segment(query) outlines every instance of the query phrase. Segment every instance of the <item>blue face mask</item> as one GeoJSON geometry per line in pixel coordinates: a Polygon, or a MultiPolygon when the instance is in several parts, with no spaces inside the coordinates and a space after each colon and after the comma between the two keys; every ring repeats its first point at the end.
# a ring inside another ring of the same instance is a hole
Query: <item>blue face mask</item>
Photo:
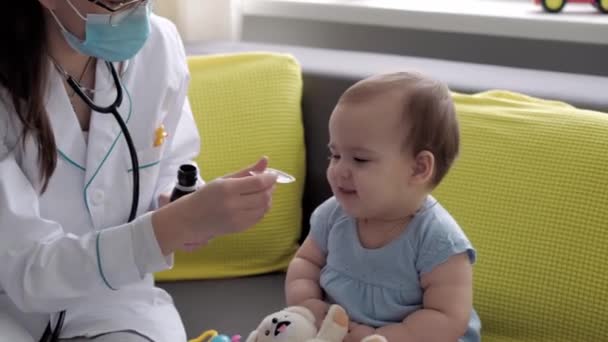
{"type": "Polygon", "coordinates": [[[150,32],[149,17],[150,17],[149,6],[146,4],[140,5],[133,9],[128,9],[121,12],[110,14],[87,14],[86,18],[72,5],[71,1],[67,0],[68,3],[81,18],[86,21],[85,32],[85,40],[83,41],[67,30],[58,19],[52,10],[51,13],[60,27],[64,37],[70,46],[82,54],[99,58],[99,59],[112,62],[124,61],[129,59],[139,52],[147,40],[150,32]]]}

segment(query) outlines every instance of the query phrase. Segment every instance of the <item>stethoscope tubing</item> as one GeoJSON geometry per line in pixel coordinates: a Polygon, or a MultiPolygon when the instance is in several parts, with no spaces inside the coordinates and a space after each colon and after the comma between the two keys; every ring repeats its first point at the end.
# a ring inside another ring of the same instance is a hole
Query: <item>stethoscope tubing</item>
{"type": "Polygon", "coordinates": [[[133,196],[131,209],[128,220],[129,222],[134,219],[137,212],[139,188],[139,164],[137,154],[130,133],[126,124],[118,111],[118,107],[121,105],[123,98],[123,94],[122,83],[114,66],[111,62],[105,61],[106,65],[110,71],[116,88],[116,98],[114,102],[107,106],[99,106],[86,94],[75,80],[71,77],[68,78],[67,82],[75,92],[93,111],[104,114],[112,114],[119,125],[124,136],[128,147],[132,165],[133,181],[133,196]]]}

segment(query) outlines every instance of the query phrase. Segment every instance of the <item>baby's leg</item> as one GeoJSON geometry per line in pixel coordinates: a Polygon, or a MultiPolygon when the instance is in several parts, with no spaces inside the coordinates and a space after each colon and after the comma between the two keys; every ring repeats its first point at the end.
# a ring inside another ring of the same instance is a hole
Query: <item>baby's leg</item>
{"type": "Polygon", "coordinates": [[[10,316],[6,313],[0,311],[0,342],[34,342],[34,338],[16,321],[10,316]]]}

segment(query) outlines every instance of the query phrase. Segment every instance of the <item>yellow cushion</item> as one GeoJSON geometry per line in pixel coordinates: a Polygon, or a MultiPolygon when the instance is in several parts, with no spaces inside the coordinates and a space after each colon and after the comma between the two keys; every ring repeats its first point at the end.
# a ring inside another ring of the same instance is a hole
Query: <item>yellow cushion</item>
{"type": "Polygon", "coordinates": [[[442,185],[434,193],[460,223],[478,250],[478,262],[474,269],[474,303],[481,317],[484,341],[606,341],[608,337],[608,274],[606,264],[606,253],[608,246],[608,114],[578,109],[563,103],[542,100],[503,91],[494,91],[475,95],[454,94],[462,135],[462,148],[460,157],[442,185]]]}
{"type": "Polygon", "coordinates": [[[193,253],[177,253],[174,269],[156,274],[156,280],[198,279],[240,276],[257,274],[285,269],[297,248],[297,242],[301,232],[301,200],[305,175],[305,152],[301,114],[302,79],[299,65],[292,56],[270,53],[241,53],[237,54],[193,57],[188,61],[192,79],[188,95],[202,140],[201,153],[197,160],[204,180],[211,180],[251,164],[264,155],[268,155],[270,166],[286,171],[296,177],[296,183],[278,185],[273,197],[273,207],[264,219],[253,228],[243,233],[216,238],[208,246],[193,253]]]}

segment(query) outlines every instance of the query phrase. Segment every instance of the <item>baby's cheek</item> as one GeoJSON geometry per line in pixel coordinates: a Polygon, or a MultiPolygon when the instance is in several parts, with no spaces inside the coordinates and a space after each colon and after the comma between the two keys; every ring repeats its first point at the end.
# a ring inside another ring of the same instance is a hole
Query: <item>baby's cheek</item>
{"type": "Polygon", "coordinates": [[[330,165],[327,169],[326,172],[326,176],[329,181],[331,181],[334,177],[335,171],[334,167],[330,165]]]}
{"type": "Polygon", "coordinates": [[[382,190],[378,181],[373,175],[362,175],[358,174],[353,177],[354,184],[359,195],[363,195],[368,197],[371,196],[375,196],[375,192],[381,192],[382,190]]]}

